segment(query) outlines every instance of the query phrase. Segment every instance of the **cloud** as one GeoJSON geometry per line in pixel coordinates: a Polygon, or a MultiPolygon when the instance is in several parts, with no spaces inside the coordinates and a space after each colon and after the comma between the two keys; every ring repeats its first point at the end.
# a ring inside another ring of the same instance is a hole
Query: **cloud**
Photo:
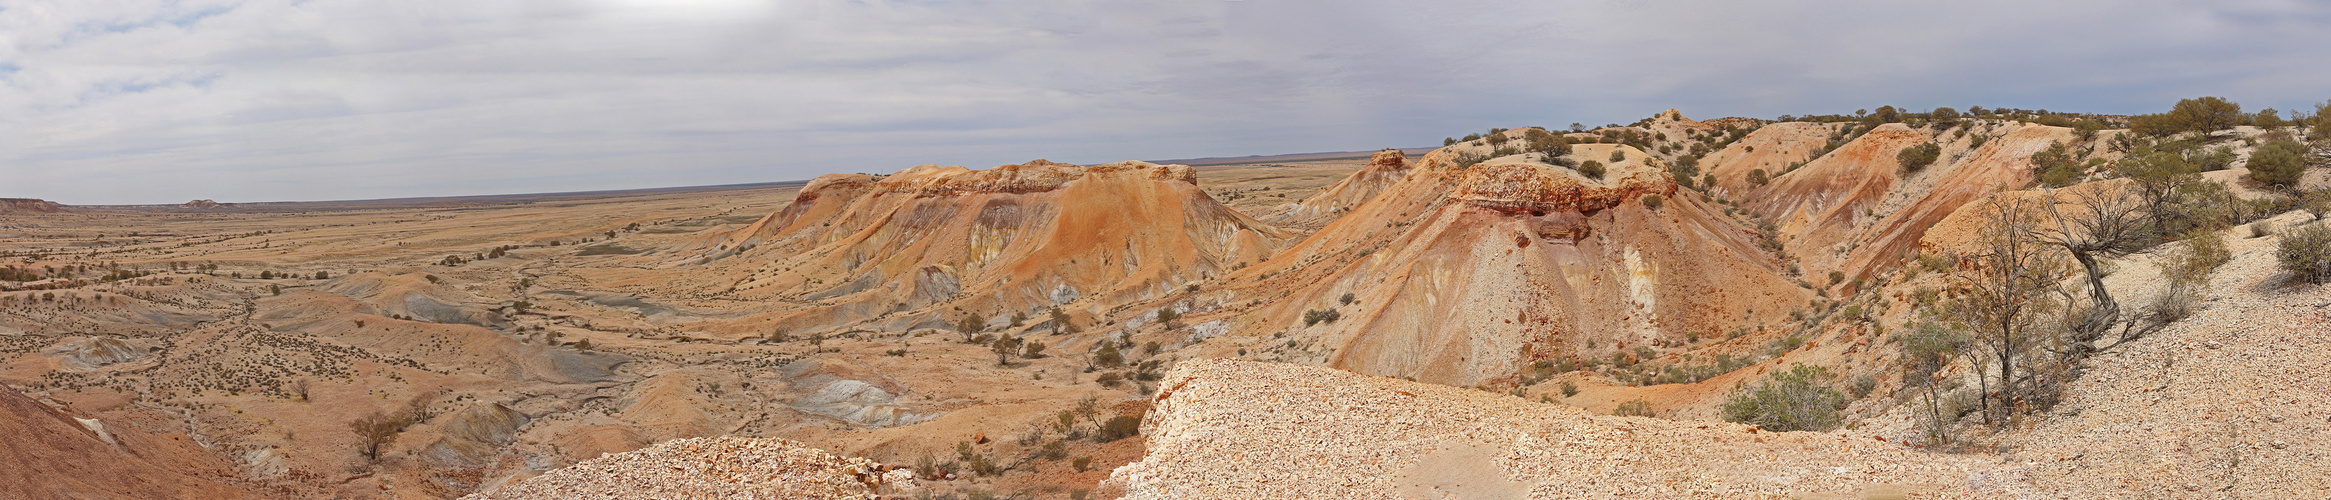
{"type": "Polygon", "coordinates": [[[0,0],[0,194],[86,204],[339,199],[622,188],[803,179],[827,172],[883,172],[922,163],[986,166],[1040,158],[1077,162],[1416,146],[1487,127],[1627,122],[1674,106],[1695,117],[1830,113],[1889,104],[1911,108],[1978,105],[2130,113],[2155,111],[2180,97],[2224,95],[2250,106],[2290,109],[2323,99],[2331,73],[2314,53],[2331,35],[2331,9],[2317,2],[2119,1],[1878,3],[1831,1],[1733,2],[1387,2],[1383,1],[975,2],[796,0],[409,1],[303,0],[0,0]]]}

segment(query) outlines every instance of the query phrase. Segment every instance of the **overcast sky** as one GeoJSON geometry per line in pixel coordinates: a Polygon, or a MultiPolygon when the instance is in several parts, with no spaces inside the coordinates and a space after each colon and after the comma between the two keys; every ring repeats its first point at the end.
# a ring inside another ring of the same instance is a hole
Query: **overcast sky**
{"type": "Polygon", "coordinates": [[[0,0],[0,196],[95,204],[320,200],[593,190],[799,180],[830,172],[886,172],[925,163],[987,167],[1039,158],[1078,163],[1427,146],[1486,127],[1626,123],[1674,107],[1695,118],[1845,112],[1889,104],[1912,109],[1977,105],[2110,113],[2156,112],[2182,97],[2219,95],[2256,108],[2296,109],[2331,97],[2331,3],[2316,1],[1564,1],[1223,1],[455,0],[0,0]]]}

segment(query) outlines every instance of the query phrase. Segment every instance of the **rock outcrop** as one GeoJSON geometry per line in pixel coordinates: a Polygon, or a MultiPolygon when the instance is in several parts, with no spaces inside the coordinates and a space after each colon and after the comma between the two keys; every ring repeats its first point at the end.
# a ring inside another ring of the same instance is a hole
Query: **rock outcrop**
{"type": "Polygon", "coordinates": [[[507,500],[593,498],[718,498],[863,499],[915,487],[912,471],[889,468],[866,459],[838,456],[786,440],[730,437],[677,439],[644,449],[606,455],[513,484],[463,497],[476,500],[507,500]]]}
{"type": "Polygon", "coordinates": [[[1373,154],[1370,161],[1357,172],[1323,190],[1296,203],[1288,205],[1282,217],[1299,220],[1306,219],[1332,218],[1365,203],[1406,176],[1411,168],[1403,152],[1396,149],[1388,149],[1373,154]]]}

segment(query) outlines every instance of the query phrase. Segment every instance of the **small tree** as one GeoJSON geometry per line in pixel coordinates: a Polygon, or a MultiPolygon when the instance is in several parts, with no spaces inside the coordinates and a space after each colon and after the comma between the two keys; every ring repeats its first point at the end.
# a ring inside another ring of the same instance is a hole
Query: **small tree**
{"type": "Polygon", "coordinates": [[[1929,113],[1929,118],[1939,125],[1946,128],[1956,126],[1961,117],[1960,113],[1954,109],[1949,107],[1937,107],[1929,113]]]}
{"type": "Polygon", "coordinates": [[[2034,235],[2045,209],[2032,202],[1998,198],[1976,209],[1983,222],[1977,237],[1981,245],[1975,252],[1957,256],[1958,270],[1950,278],[1954,286],[1954,299],[1947,309],[1951,317],[1971,333],[1970,339],[1997,371],[1976,378],[1985,385],[1982,389],[1986,423],[2024,401],[2030,387],[2047,382],[2028,360],[2049,337],[2047,315],[2060,305],[2052,291],[2069,266],[2034,235]]]}
{"type": "Polygon", "coordinates": [[[1159,309],[1156,313],[1155,318],[1168,329],[1180,329],[1182,326],[1180,319],[1182,315],[1172,307],[1168,306],[1159,309]]]}
{"type": "Polygon", "coordinates": [[[1032,340],[1028,340],[1024,343],[1020,357],[1031,359],[1036,359],[1045,357],[1044,351],[1049,347],[1041,341],[1032,340]]]}
{"type": "Polygon", "coordinates": [[[1076,333],[1079,329],[1072,323],[1070,315],[1058,307],[1051,307],[1048,312],[1049,317],[1053,324],[1056,331],[1063,333],[1076,333]]]}
{"type": "Polygon", "coordinates": [[[1892,106],[1888,105],[1879,107],[1871,116],[1877,123],[1896,123],[1901,121],[1900,111],[1892,106]]]}
{"type": "Polygon", "coordinates": [[[1921,144],[1904,148],[1898,152],[1896,159],[1902,171],[1906,173],[1915,173],[1934,163],[1939,157],[1941,149],[1937,143],[1931,142],[1921,144]]]}
{"type": "Polygon", "coordinates": [[[971,313],[959,319],[956,325],[957,329],[962,336],[964,343],[972,343],[978,333],[985,330],[987,321],[982,315],[975,313],[971,313]]]}
{"type": "Polygon", "coordinates": [[[359,449],[366,459],[377,459],[381,448],[394,440],[397,434],[402,431],[409,422],[403,415],[392,415],[382,412],[377,411],[350,422],[349,426],[360,439],[359,449]]]}
{"type": "Polygon", "coordinates": [[[1762,186],[1769,183],[1769,174],[1764,170],[1760,168],[1749,171],[1746,177],[1747,182],[1755,186],[1762,186]]]}
{"type": "Polygon", "coordinates": [[[2259,147],[2253,154],[2249,162],[2250,177],[2260,183],[2278,187],[2290,187],[2298,182],[2306,166],[2305,157],[2308,149],[2303,144],[2289,140],[2274,140],[2259,147]]]}
{"type": "Polygon", "coordinates": [[[1005,336],[990,342],[991,351],[998,355],[998,366],[1009,366],[1010,358],[1020,352],[1021,342],[1017,337],[1005,336]]]}
{"type": "Polygon", "coordinates": [[[2242,119],[2240,105],[2221,97],[2201,97],[2181,100],[2175,104],[2169,114],[2171,121],[2182,131],[2195,131],[2207,134],[2229,129],[2241,123],[2242,119]]]}

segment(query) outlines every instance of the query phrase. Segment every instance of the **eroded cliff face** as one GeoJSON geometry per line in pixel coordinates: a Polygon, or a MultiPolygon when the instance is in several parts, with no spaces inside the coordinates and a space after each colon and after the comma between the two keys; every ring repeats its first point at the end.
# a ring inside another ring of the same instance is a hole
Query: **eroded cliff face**
{"type": "MultiPolygon", "coordinates": [[[[1774,222],[1788,254],[1800,260],[1806,275],[1821,275],[1838,270],[1853,278],[1864,278],[1897,266],[1912,256],[1926,231],[1960,208],[1995,191],[2028,185],[2032,180],[2030,157],[2057,141],[2071,141],[2071,129],[2018,123],[1975,125],[1972,132],[1963,135],[1933,128],[1915,129],[1899,124],[1886,123],[1789,173],[1775,172],[1770,183],[1762,186],[1741,185],[1736,200],[1763,219],[1774,222]],[[1902,149],[1933,141],[1943,149],[1938,162],[1917,172],[1904,172],[1895,157],[1902,149]]],[[[1744,150],[1748,141],[1741,141],[1725,151],[1744,150]]]]}
{"type": "Polygon", "coordinates": [[[1642,347],[1681,346],[1692,333],[1708,336],[1746,321],[1779,318],[1786,311],[1756,304],[1801,303],[1811,293],[1782,279],[1784,266],[1756,248],[1756,233],[1716,214],[1695,196],[1681,196],[1663,161],[1631,147],[1613,144],[1576,145],[1573,156],[1603,160],[1622,155],[1599,180],[1523,153],[1464,165],[1458,158],[1487,153],[1484,145],[1457,145],[1428,154],[1401,181],[1272,260],[1232,275],[1222,287],[1235,298],[1260,297],[1259,306],[1229,308],[1221,317],[1238,335],[1287,339],[1282,355],[1364,373],[1457,385],[1504,384],[1533,361],[1577,357],[1601,357],[1642,347]],[[1331,309],[1341,318],[1305,324],[1305,316],[1331,309]],[[1663,199],[1657,209],[1644,203],[1653,194],[1663,199]]]}
{"type": "Polygon", "coordinates": [[[1085,166],[1040,161],[981,170],[924,165],[886,176],[825,176],[809,184],[791,206],[737,232],[716,236],[717,246],[692,249],[685,262],[732,278],[718,293],[737,298],[778,300],[804,305],[801,309],[769,314],[765,321],[800,332],[881,318],[876,327],[901,329],[950,322],[960,309],[998,318],[1020,312],[1039,319],[1052,306],[1095,314],[1125,302],[1153,298],[1224,273],[1242,263],[1258,263],[1288,242],[1289,234],[1222,206],[1199,189],[1191,167],[1132,162],[1085,166]],[[949,312],[923,311],[943,304],[949,312]]]}

